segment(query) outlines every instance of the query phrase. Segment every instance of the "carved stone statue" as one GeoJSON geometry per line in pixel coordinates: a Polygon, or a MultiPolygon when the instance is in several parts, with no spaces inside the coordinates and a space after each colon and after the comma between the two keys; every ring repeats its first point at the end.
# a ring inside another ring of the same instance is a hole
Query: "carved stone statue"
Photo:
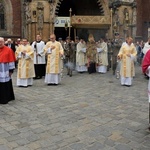
{"type": "Polygon", "coordinates": [[[134,24],[136,24],[137,15],[136,8],[134,8],[133,11],[133,15],[132,19],[133,17],[132,24],[136,25],[134,24]]]}
{"type": "Polygon", "coordinates": [[[39,10],[38,13],[37,22],[38,20],[38,29],[40,30],[44,29],[43,28],[44,19],[43,10],[39,10]]]}
{"type": "Polygon", "coordinates": [[[44,19],[44,7],[42,2],[38,2],[37,7],[38,12],[37,21],[38,29],[41,30],[43,29],[44,19]]]}
{"type": "Polygon", "coordinates": [[[25,3],[24,5],[25,13],[26,23],[32,22],[31,21],[31,10],[28,3],[25,3]]]}
{"type": "Polygon", "coordinates": [[[127,8],[125,8],[124,13],[125,17],[124,15],[125,21],[127,24],[129,20],[129,13],[127,8]]]}

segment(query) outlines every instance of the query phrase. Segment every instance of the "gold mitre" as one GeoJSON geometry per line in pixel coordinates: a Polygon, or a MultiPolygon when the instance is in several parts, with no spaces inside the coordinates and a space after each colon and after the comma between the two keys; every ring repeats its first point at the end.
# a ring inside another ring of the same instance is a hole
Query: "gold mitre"
{"type": "Polygon", "coordinates": [[[95,42],[93,34],[89,34],[88,41],[91,42],[95,42]]]}

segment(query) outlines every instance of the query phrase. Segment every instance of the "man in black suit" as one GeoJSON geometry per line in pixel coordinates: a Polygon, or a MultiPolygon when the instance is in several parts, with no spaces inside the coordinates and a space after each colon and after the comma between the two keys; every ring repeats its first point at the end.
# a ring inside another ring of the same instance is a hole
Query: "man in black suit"
{"type": "Polygon", "coordinates": [[[9,39],[11,38],[7,39],[7,41],[5,45],[12,49],[15,53],[16,49],[14,44],[13,44],[11,39],[9,39]]]}
{"type": "MultiPolygon", "coordinates": [[[[13,44],[12,40],[9,38],[8,38],[5,44],[6,46],[12,49],[15,54],[16,49],[15,44],[13,44]]],[[[17,68],[17,60],[15,63],[15,67],[17,68]]]]}

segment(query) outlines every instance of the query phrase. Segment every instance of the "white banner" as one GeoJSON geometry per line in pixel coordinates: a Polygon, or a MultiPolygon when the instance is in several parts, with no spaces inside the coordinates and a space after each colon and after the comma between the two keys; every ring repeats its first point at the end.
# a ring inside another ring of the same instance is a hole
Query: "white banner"
{"type": "Polygon", "coordinates": [[[68,27],[70,27],[70,17],[56,17],[55,20],[54,27],[65,27],[65,25],[68,27]]]}

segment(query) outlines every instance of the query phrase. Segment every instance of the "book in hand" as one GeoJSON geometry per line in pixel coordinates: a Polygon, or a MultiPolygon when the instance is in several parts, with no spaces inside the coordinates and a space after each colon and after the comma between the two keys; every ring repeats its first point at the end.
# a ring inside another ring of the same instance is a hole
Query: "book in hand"
{"type": "Polygon", "coordinates": [[[97,48],[97,52],[100,53],[102,50],[102,48],[97,48]]]}
{"type": "Polygon", "coordinates": [[[82,51],[84,53],[86,53],[86,48],[82,48],[81,52],[82,51]]]}
{"type": "Polygon", "coordinates": [[[47,53],[51,54],[52,53],[51,48],[48,48],[47,53]]]}

